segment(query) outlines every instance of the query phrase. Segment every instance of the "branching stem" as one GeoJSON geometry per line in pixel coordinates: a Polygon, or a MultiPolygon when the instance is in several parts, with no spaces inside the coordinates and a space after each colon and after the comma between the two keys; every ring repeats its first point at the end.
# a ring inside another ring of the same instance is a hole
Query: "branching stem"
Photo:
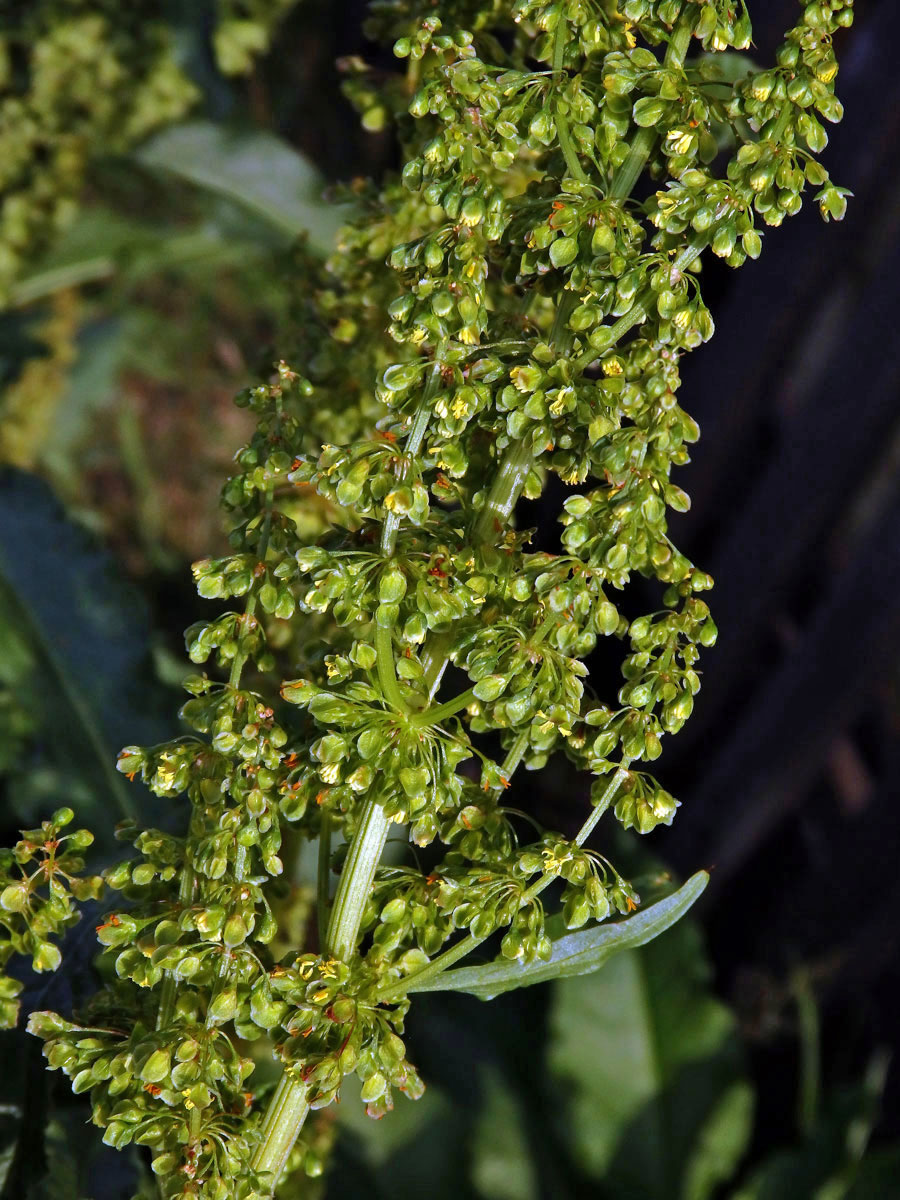
{"type": "MultiPolygon", "coordinates": [[[[569,127],[567,114],[564,110],[564,104],[558,96],[558,84],[554,91],[553,110],[558,140],[570,175],[581,183],[589,185],[590,181],[581,165],[569,127]]],[[[568,33],[568,22],[561,15],[555,30],[553,61],[552,65],[555,76],[563,71],[565,47],[568,33]]]]}
{"type": "MultiPolygon", "coordinates": [[[[487,937],[476,937],[470,934],[432,960],[428,965],[383,989],[379,993],[379,999],[384,1003],[394,1003],[403,996],[416,991],[462,959],[485,941],[487,937]]],[[[574,839],[578,845],[583,845],[604,813],[609,807],[627,776],[627,759],[616,771],[600,799],[574,839]]],[[[554,873],[544,873],[522,894],[520,907],[526,905],[559,877],[554,873]]]]}
{"type": "MultiPolygon", "coordinates": [[[[632,142],[627,156],[616,172],[610,185],[609,199],[623,200],[630,195],[654,147],[657,137],[657,133],[654,127],[638,129],[632,142]]],[[[668,70],[677,70],[682,67],[687,54],[693,30],[692,21],[687,17],[682,17],[674,28],[664,60],[664,67],[668,70]]]]}
{"type": "Polygon", "coordinates": [[[378,625],[375,632],[376,664],[380,684],[385,697],[395,709],[403,713],[408,712],[408,705],[399,684],[396,672],[391,629],[378,625]]]}

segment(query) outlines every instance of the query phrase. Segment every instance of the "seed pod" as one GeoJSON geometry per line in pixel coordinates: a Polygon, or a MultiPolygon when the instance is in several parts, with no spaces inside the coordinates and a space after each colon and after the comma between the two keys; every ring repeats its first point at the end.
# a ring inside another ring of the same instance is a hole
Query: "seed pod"
{"type": "Polygon", "coordinates": [[[247,939],[248,929],[243,917],[236,913],[230,916],[226,922],[222,932],[222,940],[225,945],[232,948],[242,944],[247,939]]]}
{"type": "Polygon", "coordinates": [[[586,923],[590,916],[590,907],[585,897],[581,894],[576,892],[565,901],[563,909],[564,922],[567,929],[575,929],[580,928],[586,923]]]}
{"type": "Polygon", "coordinates": [[[139,1072],[139,1078],[146,1082],[157,1084],[169,1076],[171,1062],[170,1053],[167,1049],[159,1048],[150,1055],[139,1072]]]}
{"type": "Polygon", "coordinates": [[[402,570],[396,565],[391,565],[381,576],[379,582],[379,599],[382,603],[397,602],[401,600],[406,593],[407,585],[405,576],[402,570]]]}
{"type": "Polygon", "coordinates": [[[207,1019],[212,1024],[223,1024],[233,1019],[237,1010],[237,990],[232,984],[220,990],[212,999],[207,1010],[207,1019]]]}
{"type": "Polygon", "coordinates": [[[549,255],[552,265],[557,268],[562,268],[573,262],[578,253],[578,244],[576,238],[565,236],[554,241],[550,246],[549,255]]]}
{"type": "Polygon", "coordinates": [[[376,1072],[364,1081],[360,1094],[361,1100],[365,1103],[371,1103],[383,1096],[387,1088],[387,1082],[384,1077],[380,1072],[376,1072]]]}
{"type": "Polygon", "coordinates": [[[473,692],[478,699],[486,702],[490,702],[498,698],[506,688],[508,681],[505,676],[493,674],[485,676],[474,685],[473,692]]]}
{"type": "Polygon", "coordinates": [[[402,897],[397,897],[385,905],[382,909],[380,915],[380,919],[383,923],[394,924],[401,922],[406,919],[407,911],[407,901],[402,897]]]}
{"type": "Polygon", "coordinates": [[[8,885],[0,895],[0,907],[7,911],[14,912],[24,912],[28,906],[30,893],[27,884],[23,883],[8,885]]]}
{"type": "Polygon", "coordinates": [[[460,220],[466,225],[471,227],[479,224],[483,221],[485,214],[485,206],[484,202],[480,196],[469,196],[463,202],[460,209],[460,220]]]}
{"type": "Polygon", "coordinates": [[[386,369],[382,376],[382,385],[388,392],[402,392],[415,384],[419,378],[421,369],[421,364],[417,362],[394,364],[386,369]]]}
{"type": "Polygon", "coordinates": [[[632,110],[633,119],[639,127],[650,127],[659,123],[667,111],[669,106],[666,102],[656,97],[645,97],[635,103],[632,110]]]}

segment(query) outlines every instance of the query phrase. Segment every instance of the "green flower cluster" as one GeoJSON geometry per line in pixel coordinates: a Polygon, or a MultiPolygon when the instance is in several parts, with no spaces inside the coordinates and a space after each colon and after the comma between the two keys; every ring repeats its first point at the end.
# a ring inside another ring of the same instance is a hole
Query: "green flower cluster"
{"type": "Polygon", "coordinates": [[[377,992],[379,976],[330,958],[308,954],[297,957],[290,967],[276,968],[263,993],[250,999],[255,1022],[282,1026],[286,1037],[276,1048],[291,1073],[310,1090],[310,1108],[326,1107],[336,1099],[343,1077],[354,1072],[362,1083],[360,1097],[371,1117],[381,1117],[392,1108],[392,1086],[415,1100],[425,1089],[414,1068],[407,1062],[405,1047],[400,1037],[408,1001],[390,1009],[380,1004],[377,992]],[[255,1013],[252,1007],[255,998],[258,1004],[255,1013]]]}
{"type": "MultiPolygon", "coordinates": [[[[157,0],[132,0],[124,5],[113,0],[38,0],[34,3],[4,4],[0,44],[0,286],[0,305],[6,304],[23,269],[50,244],[54,236],[70,222],[78,207],[89,159],[125,151],[159,127],[181,118],[200,96],[184,72],[176,54],[167,5],[157,0]]],[[[214,45],[221,69],[230,75],[250,70],[254,56],[267,48],[278,20],[297,0],[219,0],[214,45]]]]}
{"type": "MultiPolygon", "coordinates": [[[[837,119],[831,35],[849,20],[847,3],[807,3],[773,70],[733,80],[720,56],[751,39],[746,9],[732,0],[590,3],[580,0],[429,3],[374,4],[371,33],[395,41],[406,80],[387,82],[378,101],[404,147],[405,168],[381,190],[359,186],[360,214],[325,267],[307,264],[295,369],[281,362],[271,380],[242,394],[258,425],[223,492],[234,554],[194,565],[201,595],[243,603],[187,630],[188,657],[228,678],[192,677],[181,717],[193,732],[161,746],[123,750],[118,767],[164,797],[187,796],[191,814],[183,836],[129,829],[139,856],[107,873],[124,900],[98,932],[117,977],[82,1028],[45,1014],[33,1022],[51,1060],[90,1093],[107,1142],[151,1145],[165,1195],[268,1195],[286,1166],[322,1169],[318,1153],[291,1150],[307,1111],[333,1101],[345,1074],[356,1073],[373,1116],[391,1109],[393,1088],[415,1097],[422,1088],[401,1040],[410,990],[498,931],[502,957],[524,964],[553,957],[540,893],[556,883],[568,929],[631,911],[640,901],[630,883],[584,843],[605,809],[642,833],[672,821],[678,801],[644,769],[689,716],[700,685],[697,655],[717,637],[703,594],[713,582],[673,545],[667,520],[690,502],[671,477],[700,431],[677,401],[680,358],[713,334],[697,271],[706,249],[736,266],[761,250],[756,218],[776,226],[811,182],[827,215],[841,216],[840,196],[814,158],[824,143],[813,111],[837,119]],[[592,777],[593,812],[574,839],[550,832],[521,845],[519,815],[504,800],[518,768],[539,769],[562,752],[592,777]],[[319,841],[319,943],[274,962],[283,839],[319,841]],[[566,486],[557,551],[512,524],[518,498],[539,496],[552,473],[566,486]],[[619,689],[591,676],[585,660],[603,638],[627,642],[619,689]],[[389,829],[428,849],[428,866],[379,865],[389,829]],[[276,1056],[287,1068],[270,1101],[254,1092],[250,1054],[276,1056]],[[659,584],[659,608],[634,618],[620,597],[636,574],[659,584]],[[644,202],[631,195],[646,171],[658,186],[644,202]]],[[[374,85],[360,72],[349,90],[371,114],[374,85]]]]}
{"type": "Polygon", "coordinates": [[[170,1030],[160,1031],[136,1018],[134,1002],[116,1004],[110,994],[96,1008],[97,1025],[69,1022],[51,1012],[33,1012],[28,1029],[43,1039],[49,1067],[65,1072],[76,1093],[90,1091],[96,1123],[104,1127],[104,1142],[118,1150],[132,1143],[157,1149],[152,1165],[162,1182],[176,1172],[180,1178],[177,1195],[202,1195],[213,1200],[255,1200],[267,1192],[247,1169],[244,1140],[232,1136],[251,1099],[244,1082],[254,1067],[253,1061],[239,1053],[230,1037],[215,1025],[199,1019],[198,997],[188,986],[179,990],[177,1036],[170,1030]],[[202,1182],[202,1194],[192,1184],[195,1179],[202,1182]]]}
{"type": "Polygon", "coordinates": [[[61,950],[52,939],[81,920],[75,903],[99,898],[104,890],[101,877],[83,875],[84,859],[82,854],[93,842],[93,835],[83,828],[63,835],[62,830],[75,819],[71,808],[60,808],[39,828],[22,831],[22,839],[11,849],[0,849],[0,1028],[14,1028],[18,1020],[22,982],[5,974],[4,969],[12,956],[30,956],[32,968],[39,972],[56,970],[61,961],[61,950]]]}

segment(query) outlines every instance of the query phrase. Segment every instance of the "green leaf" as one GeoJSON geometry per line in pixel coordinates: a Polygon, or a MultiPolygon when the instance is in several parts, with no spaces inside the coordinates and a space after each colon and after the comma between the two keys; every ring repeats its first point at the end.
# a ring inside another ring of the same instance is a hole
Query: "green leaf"
{"type": "Polygon", "coordinates": [[[554,990],[547,1061],[566,1098],[559,1112],[560,1129],[582,1170],[602,1183],[617,1200],[695,1200],[707,1196],[721,1170],[741,1154],[746,1136],[746,1093],[726,1101],[724,1097],[740,1077],[740,1055],[731,1013],[709,992],[709,971],[696,927],[684,922],[667,937],[617,957],[606,970],[593,977],[563,980],[554,990]],[[715,1146],[721,1162],[713,1162],[709,1141],[718,1132],[727,1144],[715,1146]]]}
{"type": "Polygon", "coordinates": [[[15,683],[13,699],[26,711],[37,736],[39,757],[17,776],[12,791],[24,817],[42,814],[63,795],[75,801],[81,818],[94,826],[107,847],[112,843],[112,816],[131,813],[134,793],[115,770],[115,756],[122,744],[135,737],[150,743],[161,739],[165,727],[152,712],[164,695],[149,677],[149,626],[141,597],[117,575],[112,559],[85,531],[70,521],[48,487],[37,478],[8,467],[0,473],[0,506],[5,516],[0,526],[0,625],[14,632],[30,648],[33,667],[15,683]]]}
{"type": "Polygon", "coordinates": [[[878,1150],[867,1156],[856,1168],[849,1189],[842,1195],[841,1200],[870,1200],[874,1197],[890,1195],[900,1177],[900,1146],[896,1145],[878,1150]]]}
{"type": "Polygon", "coordinates": [[[749,1083],[741,1080],[727,1088],[710,1115],[699,1130],[696,1148],[688,1164],[682,1191],[683,1200],[705,1200],[714,1195],[717,1186],[733,1178],[738,1164],[747,1150],[753,1127],[754,1093],[749,1083]]]}
{"type": "Polygon", "coordinates": [[[537,1200],[539,1192],[532,1154],[516,1093],[495,1067],[484,1070],[482,1107],[478,1112],[472,1143],[472,1178],[477,1194],[492,1200],[537,1200]]]}
{"type": "Polygon", "coordinates": [[[486,965],[447,971],[420,985],[411,984],[409,992],[451,990],[467,992],[487,1001],[506,991],[556,978],[589,974],[599,969],[612,957],[621,951],[644,945],[666,930],[686,913],[707,886],[709,875],[699,871],[671,896],[621,922],[599,925],[554,939],[550,960],[523,965],[502,958],[486,965]]]}
{"type": "MultiPolygon", "coordinates": [[[[230,266],[246,266],[248,261],[262,257],[268,248],[259,240],[258,217],[247,220],[248,229],[242,230],[233,220],[225,224],[216,221],[214,213],[207,213],[201,223],[193,227],[158,225],[136,220],[106,207],[97,206],[82,212],[32,268],[12,289],[12,304],[24,306],[62,289],[114,278],[133,283],[163,271],[205,264],[208,269],[218,271],[230,266]]],[[[132,303],[131,320],[137,315],[132,303]]]]}
{"type": "Polygon", "coordinates": [[[270,132],[229,130],[213,122],[198,120],[171,127],[157,134],[144,144],[136,154],[137,161],[147,167],[172,173],[194,184],[229,198],[260,216],[274,228],[292,238],[306,231],[313,246],[324,253],[331,249],[337,230],[346,218],[346,209],[321,200],[322,180],[310,163],[286,142],[270,132]]]}
{"type": "Polygon", "coordinates": [[[17,1143],[11,1143],[0,1155],[0,1186],[4,1197],[26,1197],[30,1200],[78,1200],[85,1194],[83,1190],[85,1167],[91,1158],[82,1145],[80,1155],[73,1150],[83,1136],[83,1116],[80,1130],[76,1121],[55,1119],[45,1126],[45,1108],[31,1112],[26,1105],[17,1143]]]}

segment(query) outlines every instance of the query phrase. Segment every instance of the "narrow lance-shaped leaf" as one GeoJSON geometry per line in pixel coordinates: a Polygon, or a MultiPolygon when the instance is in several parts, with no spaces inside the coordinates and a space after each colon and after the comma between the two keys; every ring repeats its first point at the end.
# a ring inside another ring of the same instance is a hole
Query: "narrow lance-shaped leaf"
{"type": "Polygon", "coordinates": [[[701,895],[709,880],[708,874],[701,870],[672,895],[627,919],[617,923],[600,925],[563,936],[553,941],[551,957],[546,961],[537,960],[526,966],[502,958],[484,965],[448,971],[418,986],[410,985],[409,992],[455,990],[469,993],[487,1001],[504,992],[556,978],[588,974],[599,969],[616,953],[643,945],[657,937],[682,917],[701,895]]]}

